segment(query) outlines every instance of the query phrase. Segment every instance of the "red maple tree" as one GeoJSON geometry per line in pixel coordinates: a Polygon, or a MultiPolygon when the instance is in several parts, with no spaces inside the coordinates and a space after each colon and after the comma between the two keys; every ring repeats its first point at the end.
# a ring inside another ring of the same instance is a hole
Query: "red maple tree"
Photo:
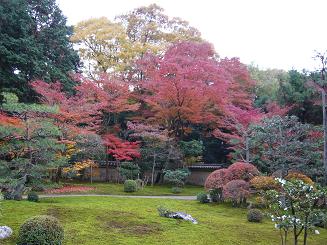
{"type": "Polygon", "coordinates": [[[130,161],[136,158],[140,158],[142,156],[141,155],[139,151],[139,142],[134,142],[124,141],[121,139],[112,134],[107,134],[103,136],[103,140],[104,144],[107,148],[107,154],[111,155],[115,160],[122,161],[130,161]]]}
{"type": "Polygon", "coordinates": [[[47,83],[43,81],[35,81],[31,83],[32,88],[40,95],[41,102],[53,106],[58,106],[59,110],[57,114],[52,115],[56,120],[61,129],[68,134],[92,131],[97,130],[101,121],[101,110],[107,106],[108,102],[108,97],[101,87],[97,86],[96,82],[85,80],[75,87],[76,93],[75,95],[69,95],[62,91],[62,86],[59,82],[53,83],[47,83]]]}
{"type": "Polygon", "coordinates": [[[171,133],[177,137],[182,137],[190,131],[191,124],[215,124],[219,116],[223,114],[224,108],[224,103],[227,92],[227,83],[220,80],[219,73],[219,68],[214,51],[211,45],[207,43],[196,43],[184,42],[172,46],[165,54],[163,58],[148,55],[139,63],[145,74],[145,78],[140,85],[148,92],[144,98],[145,102],[150,106],[154,114],[154,119],[158,122],[166,127],[171,133]],[[219,89],[215,84],[220,83],[219,89]],[[216,105],[219,100],[219,106],[216,105]]]}
{"type": "Polygon", "coordinates": [[[159,57],[151,55],[147,55],[138,63],[146,76],[141,82],[140,86],[146,91],[143,96],[144,101],[149,105],[153,113],[153,119],[158,123],[164,126],[176,137],[183,137],[191,131],[193,125],[203,125],[210,131],[221,132],[216,136],[222,138],[224,133],[233,133],[233,126],[231,122],[234,116],[230,108],[238,108],[238,110],[251,110],[253,99],[251,92],[253,90],[254,82],[250,77],[246,67],[237,58],[229,59],[219,59],[212,46],[208,43],[183,42],[174,45],[167,50],[163,57],[159,57]]]}

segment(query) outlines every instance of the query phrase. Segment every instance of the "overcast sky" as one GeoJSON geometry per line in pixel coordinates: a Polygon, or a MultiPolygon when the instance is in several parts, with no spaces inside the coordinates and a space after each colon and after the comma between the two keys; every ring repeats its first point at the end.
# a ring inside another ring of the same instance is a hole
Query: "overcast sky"
{"type": "Polygon", "coordinates": [[[112,20],[117,15],[125,13],[137,7],[144,6],[155,3],[164,8],[167,15],[173,17],[180,17],[201,31],[203,38],[214,44],[216,51],[223,57],[239,57],[243,63],[249,64],[253,62],[261,68],[302,69],[313,69],[318,67],[317,63],[312,59],[315,50],[322,51],[327,50],[327,14],[327,0],[57,0],[62,11],[68,19],[68,23],[73,25],[88,18],[105,16],[112,20]]]}

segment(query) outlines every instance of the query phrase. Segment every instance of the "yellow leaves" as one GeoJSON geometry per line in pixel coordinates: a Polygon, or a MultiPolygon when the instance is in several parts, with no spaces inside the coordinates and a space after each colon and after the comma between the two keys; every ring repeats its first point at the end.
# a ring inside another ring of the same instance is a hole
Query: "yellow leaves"
{"type": "Polygon", "coordinates": [[[67,140],[62,140],[58,142],[61,143],[65,144],[65,150],[56,153],[56,158],[58,159],[64,157],[68,159],[70,159],[72,156],[74,154],[80,151],[80,150],[76,148],[76,142],[67,140]]]}
{"type": "Polygon", "coordinates": [[[72,168],[76,171],[81,171],[87,168],[93,167],[94,168],[98,168],[98,164],[97,164],[93,161],[89,159],[79,162],[75,162],[72,168]]]}
{"type": "Polygon", "coordinates": [[[96,176],[100,173],[99,169],[99,165],[92,160],[88,159],[80,162],[76,162],[70,167],[66,167],[62,169],[63,173],[67,173],[66,174],[71,172],[75,173],[76,176],[78,176],[82,175],[83,171],[92,167],[92,176],[96,176]]]}
{"type": "Polygon", "coordinates": [[[80,22],[74,27],[75,34],[71,37],[71,41],[80,45],[79,52],[82,58],[87,61],[92,67],[92,71],[95,72],[120,71],[125,69],[126,64],[134,57],[129,40],[122,25],[117,23],[113,23],[105,17],[95,18],[80,22]]]}

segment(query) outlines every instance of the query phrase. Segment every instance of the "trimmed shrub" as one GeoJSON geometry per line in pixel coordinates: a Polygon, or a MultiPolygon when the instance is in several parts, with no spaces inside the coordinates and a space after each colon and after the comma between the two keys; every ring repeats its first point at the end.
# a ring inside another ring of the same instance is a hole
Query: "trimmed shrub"
{"type": "Polygon", "coordinates": [[[37,216],[28,219],[20,228],[18,238],[18,245],[25,245],[27,244],[31,245],[35,244],[36,245],[40,244],[45,245],[61,245],[64,238],[64,231],[58,220],[54,217],[45,215],[37,216]]]}
{"type": "Polygon", "coordinates": [[[207,203],[211,200],[208,199],[207,193],[203,192],[201,192],[197,194],[197,200],[201,203],[207,203]]]}
{"type": "Polygon", "coordinates": [[[38,202],[39,200],[39,198],[38,194],[34,192],[30,192],[29,194],[28,192],[27,200],[33,202],[38,202]]]}
{"type": "Polygon", "coordinates": [[[132,180],[126,180],[124,183],[124,192],[136,192],[137,190],[137,185],[136,181],[132,180]]]}
{"type": "Polygon", "coordinates": [[[296,172],[292,172],[288,174],[285,178],[287,180],[302,180],[305,184],[312,185],[313,187],[314,183],[312,180],[312,179],[305,175],[301,173],[296,172]]]}
{"type": "Polygon", "coordinates": [[[185,183],[184,183],[186,178],[190,175],[190,171],[186,168],[182,169],[177,169],[173,171],[174,170],[167,170],[163,173],[165,173],[164,178],[165,181],[170,183],[175,187],[183,187],[185,183]]]}
{"type": "Polygon", "coordinates": [[[220,170],[216,170],[210,174],[209,175],[206,180],[205,183],[205,188],[206,190],[213,189],[217,189],[221,188],[230,181],[227,169],[218,169],[220,170]]]}
{"type": "Polygon", "coordinates": [[[119,172],[121,176],[122,176],[126,179],[136,179],[138,176],[140,172],[140,167],[138,165],[131,162],[122,162],[119,168],[119,172]]]}
{"type": "Polygon", "coordinates": [[[254,187],[255,189],[259,191],[266,190],[276,189],[278,188],[278,184],[276,180],[272,177],[268,176],[257,176],[250,180],[250,186],[254,187]]]}
{"type": "Polygon", "coordinates": [[[214,189],[210,189],[209,192],[209,196],[212,202],[222,202],[223,200],[223,188],[216,188],[214,189]]]}
{"type": "Polygon", "coordinates": [[[171,191],[173,192],[171,193],[178,194],[182,192],[182,188],[178,187],[172,187],[171,191]]]}
{"type": "Polygon", "coordinates": [[[250,209],[248,212],[247,216],[247,220],[250,222],[261,222],[263,218],[263,216],[262,212],[258,209],[250,209]]]}
{"type": "Polygon", "coordinates": [[[229,179],[232,180],[239,180],[249,181],[256,176],[258,176],[260,173],[257,168],[253,165],[249,163],[241,162],[235,162],[227,168],[228,172],[229,179]]]}
{"type": "Polygon", "coordinates": [[[231,200],[234,207],[238,206],[242,204],[246,204],[246,200],[249,195],[250,195],[249,190],[249,185],[246,181],[242,180],[233,180],[229,182],[224,186],[223,191],[224,198],[227,199],[231,200]]]}

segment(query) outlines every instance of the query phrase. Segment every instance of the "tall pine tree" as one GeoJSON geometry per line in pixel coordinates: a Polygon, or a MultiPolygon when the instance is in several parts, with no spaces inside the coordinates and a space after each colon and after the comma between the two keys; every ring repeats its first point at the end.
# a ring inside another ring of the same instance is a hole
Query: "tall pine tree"
{"type": "Polygon", "coordinates": [[[66,19],[54,0],[0,0],[0,82],[2,90],[16,93],[19,97],[25,101],[32,101],[34,94],[28,84],[29,81],[36,79],[41,79],[49,82],[59,80],[63,83],[66,90],[71,90],[74,84],[70,78],[68,73],[72,71],[77,71],[79,66],[79,59],[78,54],[74,51],[69,39],[72,34],[72,28],[66,25],[66,19]]]}

